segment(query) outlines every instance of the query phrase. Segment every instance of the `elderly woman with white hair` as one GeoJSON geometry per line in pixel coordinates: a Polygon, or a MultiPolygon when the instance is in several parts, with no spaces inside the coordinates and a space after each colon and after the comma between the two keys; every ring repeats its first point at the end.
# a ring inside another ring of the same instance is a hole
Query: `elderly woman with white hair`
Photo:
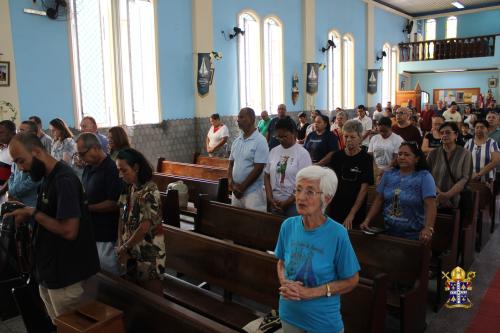
{"type": "Polygon", "coordinates": [[[295,194],[296,206],[299,216],[289,218],[283,222],[275,251],[278,261],[277,268],[280,285],[280,294],[279,311],[284,333],[309,332],[343,332],[343,324],[340,312],[340,295],[351,291],[357,284],[359,279],[358,274],[360,267],[345,228],[324,214],[325,210],[335,194],[338,182],[335,174],[331,169],[318,166],[309,166],[297,172],[295,194]]]}

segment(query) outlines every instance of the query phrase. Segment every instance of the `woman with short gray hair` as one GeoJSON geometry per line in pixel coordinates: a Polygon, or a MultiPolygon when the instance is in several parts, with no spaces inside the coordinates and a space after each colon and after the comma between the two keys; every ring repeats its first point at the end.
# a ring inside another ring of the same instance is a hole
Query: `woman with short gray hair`
{"type": "Polygon", "coordinates": [[[295,193],[296,207],[299,215],[283,221],[275,251],[278,261],[277,270],[280,283],[280,294],[279,311],[284,333],[297,332],[343,332],[343,324],[340,312],[340,295],[348,292],[355,288],[359,280],[358,273],[360,267],[345,229],[323,213],[337,190],[337,177],[331,169],[318,166],[309,166],[297,172],[295,193]]]}
{"type": "Polygon", "coordinates": [[[334,220],[342,224],[348,229],[359,226],[366,217],[367,207],[367,202],[366,202],[368,186],[373,184],[373,159],[361,146],[363,130],[363,125],[357,120],[352,119],[346,122],[343,127],[343,136],[345,144],[345,148],[335,153],[332,158],[329,166],[333,169],[339,178],[339,188],[330,205],[329,216],[334,220]]]}

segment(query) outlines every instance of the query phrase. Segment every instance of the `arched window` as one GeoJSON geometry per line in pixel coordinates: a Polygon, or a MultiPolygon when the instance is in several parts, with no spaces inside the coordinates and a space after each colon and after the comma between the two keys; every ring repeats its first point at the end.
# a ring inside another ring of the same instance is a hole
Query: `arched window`
{"type": "Polygon", "coordinates": [[[446,24],[446,38],[448,39],[457,37],[457,17],[453,16],[449,17],[448,18],[446,24]]]}
{"type": "Polygon", "coordinates": [[[382,60],[382,103],[384,105],[390,100],[391,96],[391,83],[392,61],[392,55],[391,48],[389,44],[384,44],[383,48],[383,52],[387,54],[382,60]]]}
{"type": "Polygon", "coordinates": [[[349,35],[344,35],[342,43],[343,61],[343,108],[354,108],[354,42],[353,38],[349,35]]]}
{"type": "Polygon", "coordinates": [[[342,107],[342,78],[341,55],[341,50],[342,46],[341,39],[340,35],[335,31],[331,31],[328,36],[328,39],[333,41],[336,47],[331,47],[328,51],[328,67],[327,65],[328,73],[328,106],[329,110],[333,110],[338,107],[342,107]]]}
{"type": "Polygon", "coordinates": [[[239,63],[240,107],[252,107],[257,114],[262,110],[261,90],[261,75],[260,42],[260,30],[258,20],[256,16],[249,12],[243,12],[238,17],[238,26],[245,32],[244,35],[238,35],[239,63]]]}
{"type": "Polygon", "coordinates": [[[397,78],[397,67],[398,57],[399,51],[397,46],[394,46],[391,51],[391,85],[390,92],[391,90],[390,100],[394,106],[395,102],[396,104],[396,92],[398,87],[397,78]]]}
{"type": "MultiPolygon", "coordinates": [[[[428,41],[432,40],[432,41],[436,39],[436,20],[434,19],[427,19],[425,25],[425,40],[428,41]]],[[[434,43],[430,43],[429,45],[428,43],[428,49],[424,50],[428,53],[428,57],[432,59],[433,57],[434,59],[434,43]]]]}
{"type": "Polygon", "coordinates": [[[263,28],[264,34],[264,50],[263,54],[264,60],[264,106],[270,113],[276,113],[278,105],[284,102],[283,87],[283,42],[282,25],[276,18],[270,17],[264,20],[263,28]]]}

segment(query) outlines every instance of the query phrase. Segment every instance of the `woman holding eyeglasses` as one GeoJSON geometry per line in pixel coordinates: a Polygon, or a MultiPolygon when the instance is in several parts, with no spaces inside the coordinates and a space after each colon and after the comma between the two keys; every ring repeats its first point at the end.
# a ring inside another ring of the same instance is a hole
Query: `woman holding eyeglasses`
{"type": "Polygon", "coordinates": [[[384,173],[379,184],[376,189],[377,193],[371,208],[365,220],[361,225],[361,229],[368,229],[370,223],[381,210],[383,215],[387,234],[398,237],[429,242],[432,237],[434,224],[437,211],[436,204],[436,186],[425,159],[424,155],[415,142],[403,142],[399,149],[396,166],[384,173]]]}
{"type": "Polygon", "coordinates": [[[127,185],[123,194],[119,197],[118,204],[120,208],[117,254],[118,260],[126,270],[126,277],[145,288],[157,293],[162,291],[161,279],[165,269],[165,246],[162,225],[160,202],[160,194],[156,185],[152,180],[153,169],[142,154],[133,148],[127,148],[120,151],[117,156],[116,163],[120,176],[127,185]]]}
{"type": "Polygon", "coordinates": [[[280,294],[279,311],[284,333],[307,332],[343,332],[343,324],[340,312],[340,295],[351,291],[357,284],[360,267],[345,228],[328,217],[324,212],[337,190],[337,177],[331,169],[318,166],[309,166],[299,171],[296,177],[295,198],[298,215],[283,221],[275,251],[278,261],[277,270],[280,283],[280,294]]]}
{"type": "Polygon", "coordinates": [[[364,150],[361,147],[363,128],[362,124],[356,120],[348,120],[342,128],[345,145],[345,149],[334,153],[329,166],[334,170],[338,178],[338,189],[329,207],[329,216],[334,220],[344,225],[348,230],[355,226],[359,226],[366,216],[367,207],[366,196],[369,185],[373,184],[373,158],[364,150]]]}
{"type": "Polygon", "coordinates": [[[428,156],[427,160],[436,183],[437,198],[437,203],[440,208],[457,208],[460,200],[460,194],[471,178],[472,174],[472,154],[461,146],[457,144],[459,130],[456,122],[445,122],[438,128],[441,136],[442,146],[431,151],[428,156]]]}
{"type": "Polygon", "coordinates": [[[275,128],[276,138],[280,144],[272,149],[269,154],[269,159],[264,171],[264,182],[269,211],[275,214],[284,215],[289,217],[297,215],[297,211],[295,207],[295,198],[294,194],[295,184],[295,178],[298,171],[312,164],[309,154],[300,144],[296,143],[296,128],[294,122],[289,118],[278,119],[275,128]]]}

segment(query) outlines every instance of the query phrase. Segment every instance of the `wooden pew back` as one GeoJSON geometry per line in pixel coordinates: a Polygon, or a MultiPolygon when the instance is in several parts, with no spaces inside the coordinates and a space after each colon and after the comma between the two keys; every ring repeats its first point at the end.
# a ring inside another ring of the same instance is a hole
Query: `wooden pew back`
{"type": "Polygon", "coordinates": [[[216,157],[212,157],[200,155],[199,153],[195,153],[194,156],[193,160],[193,164],[198,164],[202,165],[213,166],[228,169],[229,167],[229,159],[216,157]]]}
{"type": "Polygon", "coordinates": [[[157,172],[166,174],[182,176],[196,178],[201,179],[218,180],[221,178],[227,178],[228,170],[224,168],[201,165],[168,161],[163,158],[159,158],[157,166],[157,172]]]}
{"type": "Polygon", "coordinates": [[[228,243],[220,240],[169,226],[164,226],[166,250],[166,259],[167,267],[181,273],[198,278],[220,287],[228,291],[253,300],[277,309],[279,283],[276,272],[277,259],[273,256],[263,252],[228,243]]]}
{"type": "Polygon", "coordinates": [[[361,266],[361,275],[371,278],[380,273],[385,273],[388,275],[389,283],[394,282],[412,288],[418,280],[427,283],[427,278],[430,255],[430,251],[422,242],[393,237],[381,234],[377,235],[367,235],[360,231],[352,229],[349,233],[350,239],[361,266]]]}
{"type": "Polygon", "coordinates": [[[145,332],[158,333],[169,332],[206,333],[213,332],[228,333],[237,331],[224,326],[187,309],[158,295],[152,293],[134,284],[117,277],[103,273],[100,273],[88,279],[85,283],[84,289],[87,296],[114,307],[124,312],[124,321],[127,332],[145,332]]]}
{"type": "Polygon", "coordinates": [[[195,232],[221,239],[226,239],[231,240],[238,244],[263,251],[269,250],[274,251],[279,234],[281,225],[285,218],[268,213],[240,208],[218,202],[209,201],[206,196],[200,196],[198,214],[195,220],[195,232]]]}
{"type": "Polygon", "coordinates": [[[160,192],[166,192],[169,184],[177,181],[181,181],[188,187],[189,199],[190,202],[196,203],[200,194],[205,194],[211,200],[225,202],[228,200],[228,185],[227,178],[223,178],[215,180],[200,179],[176,175],[172,175],[161,173],[153,173],[153,180],[157,185],[160,192]]]}

